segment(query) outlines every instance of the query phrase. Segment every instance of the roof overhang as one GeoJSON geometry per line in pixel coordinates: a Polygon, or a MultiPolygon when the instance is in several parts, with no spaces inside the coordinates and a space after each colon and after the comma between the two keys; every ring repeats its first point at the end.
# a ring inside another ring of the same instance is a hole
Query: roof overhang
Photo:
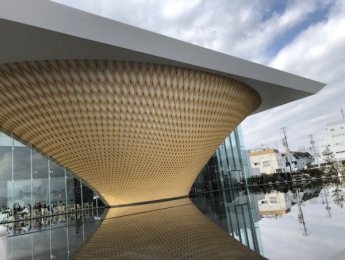
{"type": "Polygon", "coordinates": [[[44,60],[79,59],[95,59],[139,61],[186,67],[206,71],[236,79],[252,87],[261,95],[262,103],[255,113],[263,111],[310,95],[319,91],[325,84],[281,71],[191,44],[155,33],[92,14],[49,1],[9,0],[2,0],[0,4],[0,64],[25,61],[44,60]]]}

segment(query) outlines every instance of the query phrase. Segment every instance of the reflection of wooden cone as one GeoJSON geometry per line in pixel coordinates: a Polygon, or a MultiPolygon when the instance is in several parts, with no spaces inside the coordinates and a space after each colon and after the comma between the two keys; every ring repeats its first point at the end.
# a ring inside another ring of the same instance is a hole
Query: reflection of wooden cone
{"type": "Polygon", "coordinates": [[[188,199],[180,199],[180,200],[129,207],[117,208],[111,208],[105,214],[105,218],[100,224],[99,228],[93,233],[82,247],[77,251],[72,258],[77,259],[187,259],[263,259],[259,255],[244,246],[233,238],[209,219],[188,199]]]}

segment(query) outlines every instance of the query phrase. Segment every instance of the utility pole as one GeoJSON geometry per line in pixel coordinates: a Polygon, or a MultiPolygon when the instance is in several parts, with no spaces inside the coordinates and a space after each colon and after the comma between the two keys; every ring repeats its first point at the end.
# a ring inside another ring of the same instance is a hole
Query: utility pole
{"type": "Polygon", "coordinates": [[[315,141],[312,134],[309,135],[310,139],[310,142],[314,158],[318,166],[318,169],[320,169],[320,166],[319,157],[316,151],[315,142],[315,141]]]}
{"type": "Polygon", "coordinates": [[[340,111],[342,116],[342,120],[344,120],[345,122],[345,116],[343,108],[341,108],[340,111]]]}
{"type": "Polygon", "coordinates": [[[298,217],[299,221],[303,226],[303,234],[304,236],[308,236],[308,232],[302,208],[302,202],[300,197],[299,188],[297,190],[297,200],[299,212],[298,217]]]}
{"type": "Polygon", "coordinates": [[[292,162],[290,157],[290,152],[288,144],[287,136],[286,132],[287,128],[288,127],[284,126],[279,129],[282,131],[283,135],[282,141],[283,147],[285,147],[286,156],[286,160],[289,164],[290,172],[292,172],[292,164],[291,166],[292,162]]]}

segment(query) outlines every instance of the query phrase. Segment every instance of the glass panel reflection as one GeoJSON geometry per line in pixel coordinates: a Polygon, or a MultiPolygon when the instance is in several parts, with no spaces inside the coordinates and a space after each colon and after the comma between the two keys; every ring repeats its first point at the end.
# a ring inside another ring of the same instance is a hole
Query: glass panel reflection
{"type": "Polygon", "coordinates": [[[7,228],[8,234],[7,242],[8,244],[8,259],[67,259],[76,252],[92,232],[94,232],[98,225],[102,215],[104,213],[104,209],[99,209],[94,211],[80,212],[77,214],[70,214],[51,217],[47,217],[5,224],[2,225],[7,228]]]}
{"type": "Polygon", "coordinates": [[[0,132],[0,223],[4,223],[62,214],[69,212],[74,214],[79,211],[84,210],[91,210],[98,207],[104,207],[103,202],[99,199],[98,195],[86,186],[81,180],[76,178],[66,169],[58,165],[47,157],[43,156],[33,149],[22,144],[11,137],[0,132]]]}

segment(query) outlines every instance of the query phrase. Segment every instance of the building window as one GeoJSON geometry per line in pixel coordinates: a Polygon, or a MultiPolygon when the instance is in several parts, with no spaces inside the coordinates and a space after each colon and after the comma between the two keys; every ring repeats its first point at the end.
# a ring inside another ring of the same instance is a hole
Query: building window
{"type": "Polygon", "coordinates": [[[270,203],[277,203],[277,198],[275,197],[269,197],[270,203]]]}
{"type": "Polygon", "coordinates": [[[270,162],[268,161],[263,161],[263,167],[269,167],[270,166],[270,162]]]}

